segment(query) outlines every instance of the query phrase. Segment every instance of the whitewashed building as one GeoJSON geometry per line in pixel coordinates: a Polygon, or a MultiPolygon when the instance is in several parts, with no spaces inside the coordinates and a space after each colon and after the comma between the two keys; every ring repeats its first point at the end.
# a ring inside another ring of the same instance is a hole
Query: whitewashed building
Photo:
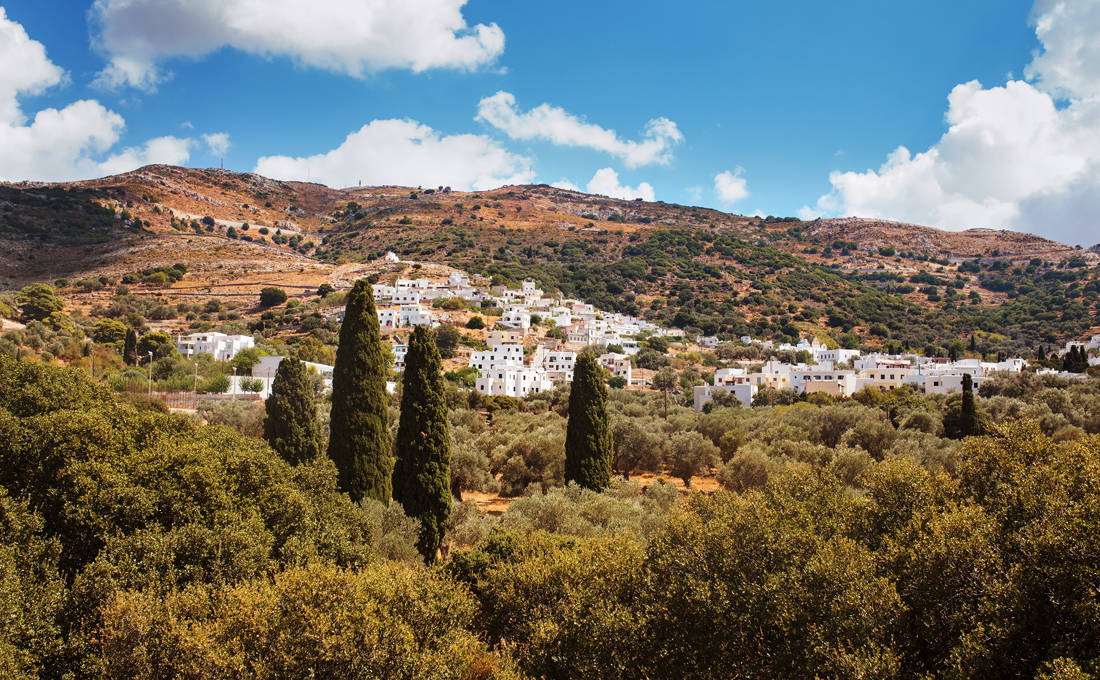
{"type": "Polygon", "coordinates": [[[392,297],[392,303],[396,305],[416,305],[420,303],[425,296],[423,291],[413,288],[397,288],[392,297]]]}
{"type": "Polygon", "coordinates": [[[744,407],[750,407],[758,389],[758,385],[747,383],[733,383],[729,384],[705,385],[693,387],[694,406],[695,412],[701,412],[707,402],[712,401],[715,394],[719,393],[732,394],[740,403],[744,407]]]}
{"type": "Polygon", "coordinates": [[[567,380],[572,380],[573,373],[577,356],[575,352],[569,351],[547,351],[543,354],[541,368],[552,378],[567,380]]]}
{"type": "Polygon", "coordinates": [[[821,364],[827,362],[835,364],[851,361],[861,356],[861,351],[854,349],[846,349],[840,348],[832,349],[822,346],[813,351],[812,355],[814,362],[821,364]]]}
{"type": "Polygon", "coordinates": [[[526,330],[530,328],[531,324],[531,314],[527,306],[513,305],[506,309],[499,323],[504,326],[511,328],[526,330]]]}
{"type": "Polygon", "coordinates": [[[469,365],[484,373],[490,369],[502,366],[523,366],[524,356],[524,349],[522,345],[514,344],[499,344],[487,350],[475,351],[471,353],[469,365]]]}
{"type": "Polygon", "coordinates": [[[216,360],[222,361],[232,359],[236,354],[245,349],[253,348],[255,344],[253,337],[244,335],[229,335],[218,332],[205,332],[178,336],[176,346],[181,355],[185,357],[192,357],[204,353],[212,355],[216,360]]]}
{"type": "Polygon", "coordinates": [[[377,313],[381,328],[388,329],[405,328],[420,325],[430,326],[432,322],[432,316],[430,311],[423,308],[419,305],[403,305],[396,309],[378,309],[377,313]]]}
{"type": "Polygon", "coordinates": [[[372,293],[376,302],[383,301],[388,302],[392,300],[396,292],[396,288],[386,284],[376,283],[372,285],[372,293]]]}
{"type": "Polygon", "coordinates": [[[519,366],[499,366],[486,372],[475,380],[475,389],[483,394],[490,395],[497,395],[521,398],[533,393],[537,393],[553,389],[553,383],[543,371],[519,366]]]}
{"type": "Polygon", "coordinates": [[[628,356],[624,354],[610,352],[599,357],[599,362],[601,366],[608,370],[613,377],[623,377],[626,381],[627,385],[631,384],[632,374],[632,365],[628,356]]]}

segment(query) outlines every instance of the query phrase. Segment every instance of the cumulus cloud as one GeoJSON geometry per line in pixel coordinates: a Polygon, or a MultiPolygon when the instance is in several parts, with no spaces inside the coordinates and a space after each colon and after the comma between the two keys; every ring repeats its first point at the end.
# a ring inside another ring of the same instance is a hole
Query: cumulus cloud
{"type": "Polygon", "coordinates": [[[821,211],[804,204],[797,212],[799,218],[804,221],[811,221],[821,216],[821,211]]]}
{"type": "Polygon", "coordinates": [[[632,200],[638,198],[651,202],[655,200],[654,190],[650,184],[642,181],[636,188],[620,184],[617,172],[611,168],[603,168],[596,171],[592,179],[588,183],[586,188],[589,193],[602,195],[625,200],[632,200]]]}
{"type": "Polygon", "coordinates": [[[748,196],[747,182],[743,176],[743,168],[739,167],[732,172],[724,171],[714,176],[714,185],[715,191],[720,201],[726,205],[730,205],[748,196]]]}
{"type": "Polygon", "coordinates": [[[551,186],[555,188],[574,191],[580,191],[579,187],[567,179],[563,179],[556,182],[551,183],[551,186]]]}
{"type": "Polygon", "coordinates": [[[19,96],[36,94],[66,82],[65,72],[50,61],[42,44],[31,39],[21,25],[8,19],[4,10],[0,7],[0,70],[0,180],[12,181],[29,180],[59,181],[86,178],[127,171],[148,163],[182,163],[188,159],[191,140],[172,137],[162,137],[133,148],[127,148],[103,158],[118,142],[125,127],[124,119],[95,100],[79,100],[60,109],[50,108],[36,112],[29,121],[19,105],[19,96]]]}
{"type": "Polygon", "coordinates": [[[486,136],[467,134],[445,136],[425,125],[409,120],[374,120],[348,136],[341,145],[328,152],[307,157],[270,156],[258,159],[255,171],[265,176],[287,180],[313,180],[335,187],[353,186],[359,181],[371,185],[392,184],[415,186],[448,185],[461,190],[483,190],[510,184],[528,183],[535,177],[528,158],[511,153],[486,136]]]}
{"type": "Polygon", "coordinates": [[[1093,38],[1100,33],[1100,2],[1093,0],[1074,3],[1039,0],[1034,9],[1034,24],[1044,49],[1025,70],[1032,82],[1012,80],[1001,86],[985,88],[977,80],[955,86],[948,97],[947,132],[929,149],[915,153],[900,145],[876,171],[830,173],[831,192],[805,213],[845,214],[896,219],[956,229],[972,227],[1010,228],[1028,231],[1071,243],[1090,244],[1098,239],[1095,217],[1100,186],[1100,51],[1093,38]]]}
{"type": "Polygon", "coordinates": [[[469,26],[461,13],[465,0],[255,0],[96,0],[90,12],[94,45],[110,59],[96,83],[109,87],[130,86],[150,91],[167,76],[159,63],[173,57],[199,58],[225,46],[267,57],[288,57],[303,65],[357,77],[385,69],[398,68],[418,72],[434,68],[475,69],[491,63],[502,53],[505,40],[503,32],[496,24],[469,26]]]}
{"type": "Polygon", "coordinates": [[[123,173],[145,165],[158,163],[179,165],[189,160],[190,150],[194,143],[191,139],[166,136],[153,139],[138,147],[129,147],[99,163],[95,164],[95,170],[91,175],[102,176],[123,173]]]}
{"type": "Polygon", "coordinates": [[[25,120],[18,104],[18,96],[39,94],[48,88],[63,83],[65,72],[50,61],[42,44],[31,39],[22,25],[8,19],[4,7],[0,5],[0,63],[4,64],[0,71],[0,122],[19,123],[25,120]]]}
{"type": "Polygon", "coordinates": [[[1096,40],[1097,30],[1100,26],[1100,3],[1093,0],[1037,0],[1032,10],[1033,24],[1043,49],[1025,69],[1025,75],[1044,90],[1062,98],[1073,99],[1096,96],[1100,91],[1100,43],[1096,40]]]}
{"type": "Polygon", "coordinates": [[[204,134],[202,136],[203,142],[212,154],[218,156],[224,155],[231,145],[229,133],[224,132],[204,134]]]}
{"type": "Polygon", "coordinates": [[[641,140],[621,140],[615,131],[585,121],[561,108],[544,103],[526,112],[519,110],[513,93],[502,91],[479,101],[477,119],[496,127],[513,139],[530,140],[545,140],[557,145],[590,148],[619,157],[629,168],[652,164],[667,164],[671,158],[672,148],[684,139],[675,122],[663,117],[651,119],[644,128],[641,140]]]}

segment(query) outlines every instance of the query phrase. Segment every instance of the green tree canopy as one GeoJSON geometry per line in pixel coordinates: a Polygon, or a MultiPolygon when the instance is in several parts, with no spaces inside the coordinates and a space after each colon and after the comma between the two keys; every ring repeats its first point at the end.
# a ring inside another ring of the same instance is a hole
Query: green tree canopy
{"type": "Polygon", "coordinates": [[[178,353],[171,335],[163,331],[153,331],[140,336],[135,347],[139,358],[145,358],[151,351],[155,360],[174,355],[178,353]]]}
{"type": "Polygon", "coordinates": [[[284,289],[274,287],[264,287],[260,293],[260,306],[265,308],[275,306],[281,304],[287,300],[287,295],[284,289]]]}
{"type": "Polygon", "coordinates": [[[54,294],[53,288],[47,284],[38,283],[28,285],[21,290],[15,298],[20,307],[24,318],[30,320],[44,321],[56,312],[61,312],[64,308],[64,302],[54,294]]]}

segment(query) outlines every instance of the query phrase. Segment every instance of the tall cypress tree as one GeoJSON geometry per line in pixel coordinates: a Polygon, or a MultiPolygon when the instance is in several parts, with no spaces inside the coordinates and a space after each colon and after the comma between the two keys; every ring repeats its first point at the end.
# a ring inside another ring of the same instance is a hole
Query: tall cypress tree
{"type": "Polygon", "coordinates": [[[309,378],[307,366],[295,357],[286,357],[280,363],[272,384],[271,394],[266,403],[266,416],[263,423],[264,438],[282,458],[293,465],[312,460],[323,451],[323,434],[317,417],[313,386],[309,378]]]}
{"type": "Polygon", "coordinates": [[[576,482],[579,486],[599,491],[610,485],[613,451],[613,444],[607,411],[607,392],[603,379],[603,372],[593,355],[584,352],[578,359],[575,365],[569,403],[569,414],[566,437],[566,452],[565,475],[567,482],[576,482]]]}
{"type": "Polygon", "coordinates": [[[417,325],[409,339],[402,384],[401,411],[395,446],[396,459],[393,476],[393,497],[401,503],[407,515],[420,521],[418,548],[428,562],[434,561],[442,544],[451,509],[450,474],[451,435],[445,398],[445,388],[441,370],[441,359],[432,330],[417,325]]]}
{"type": "Polygon", "coordinates": [[[964,373],[962,380],[962,398],[960,410],[960,435],[964,437],[973,435],[977,433],[977,416],[974,398],[972,376],[968,373],[964,373]]]}
{"type": "Polygon", "coordinates": [[[328,454],[335,462],[340,488],[348,493],[355,503],[365,497],[387,502],[391,495],[393,460],[388,426],[387,397],[385,384],[387,367],[381,345],[380,328],[370,283],[359,279],[349,293],[334,366],[330,431],[328,454]]]}
{"type": "Polygon", "coordinates": [[[124,340],[123,358],[125,363],[129,365],[134,365],[137,360],[137,349],[136,351],[137,338],[136,331],[132,328],[127,328],[124,340]]]}

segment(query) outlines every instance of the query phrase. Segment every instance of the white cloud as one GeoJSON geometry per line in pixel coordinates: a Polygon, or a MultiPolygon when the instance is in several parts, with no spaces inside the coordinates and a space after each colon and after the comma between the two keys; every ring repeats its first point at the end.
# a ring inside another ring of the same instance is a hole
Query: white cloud
{"type": "Polygon", "coordinates": [[[619,139],[615,131],[587,122],[561,108],[544,103],[524,113],[518,109],[514,95],[503,90],[479,102],[477,120],[484,121],[506,133],[510,138],[525,140],[545,140],[557,145],[589,148],[605,152],[621,158],[629,168],[652,164],[667,164],[671,158],[672,148],[684,139],[675,122],[663,117],[651,119],[645,126],[641,141],[619,139]]]}
{"type": "Polygon", "coordinates": [[[1037,36],[1043,45],[1043,51],[1035,57],[1025,70],[1026,77],[1036,82],[1040,88],[1061,98],[1074,99],[1095,97],[1100,91],[1100,43],[1096,40],[1097,30],[1100,26],[1100,3],[1093,0],[1036,0],[1032,13],[1037,36]]]}
{"type": "Polygon", "coordinates": [[[171,57],[199,58],[225,46],[267,57],[288,57],[300,64],[357,77],[389,68],[409,69],[416,72],[434,68],[475,69],[491,63],[503,52],[505,37],[497,24],[468,26],[461,12],[465,0],[155,0],[96,0],[90,12],[96,47],[111,59],[96,81],[107,87],[132,86],[150,91],[167,76],[157,64],[171,57]]]}
{"type": "Polygon", "coordinates": [[[66,73],[48,59],[44,46],[29,37],[22,25],[6,18],[5,8],[0,5],[0,64],[4,64],[0,71],[0,123],[21,123],[24,119],[18,104],[18,96],[39,94],[48,88],[62,83],[66,73]]]}
{"type": "Polygon", "coordinates": [[[746,179],[742,176],[744,168],[738,167],[733,172],[724,171],[714,176],[714,187],[719,200],[727,206],[732,204],[749,196],[746,179]]]}
{"type": "Polygon", "coordinates": [[[810,221],[821,216],[821,211],[813,208],[807,205],[803,205],[797,212],[800,219],[804,221],[810,221]]]}
{"type": "Polygon", "coordinates": [[[64,72],[50,61],[42,44],[29,38],[21,25],[8,19],[0,6],[0,63],[5,64],[0,70],[0,180],[12,181],[29,180],[59,181],[86,178],[130,170],[144,164],[157,162],[180,163],[187,160],[190,140],[165,137],[152,140],[138,148],[128,148],[99,161],[118,142],[125,127],[124,119],[95,100],[79,100],[60,109],[50,108],[36,112],[29,122],[18,104],[20,95],[34,94],[65,82],[64,72]]]}
{"type": "Polygon", "coordinates": [[[220,156],[224,155],[231,145],[229,133],[224,132],[217,132],[219,133],[202,134],[202,140],[212,154],[216,156],[220,156]]]}
{"type": "Polygon", "coordinates": [[[123,173],[145,165],[161,163],[166,164],[178,165],[187,161],[194,142],[189,139],[166,136],[150,140],[140,147],[129,147],[124,149],[119,153],[111,156],[101,163],[96,164],[94,175],[103,176],[123,173]]]}
{"type": "Polygon", "coordinates": [[[534,178],[529,159],[511,153],[486,136],[469,134],[444,136],[429,127],[410,120],[374,120],[347,137],[340,146],[328,152],[304,158],[281,156],[262,157],[258,160],[255,172],[276,179],[318,181],[334,187],[353,186],[359,181],[371,185],[392,184],[415,186],[448,185],[461,190],[483,190],[510,184],[528,183],[534,178]]]}
{"type": "Polygon", "coordinates": [[[550,184],[552,187],[565,190],[576,191],[580,191],[580,188],[567,179],[563,179],[558,181],[550,184]]]}
{"type": "Polygon", "coordinates": [[[620,184],[617,172],[610,168],[604,168],[596,171],[592,179],[588,182],[586,188],[589,193],[602,195],[625,200],[632,200],[638,198],[651,202],[655,200],[655,195],[652,186],[645,182],[640,183],[636,188],[620,184]]]}
{"type": "Polygon", "coordinates": [[[1100,239],[1095,220],[1100,182],[1100,51],[1092,38],[1100,32],[1100,1],[1069,3],[1040,0],[1035,7],[1035,25],[1044,49],[1026,69],[1034,83],[1012,80],[1003,86],[984,88],[977,80],[955,86],[948,98],[947,131],[933,147],[915,154],[900,145],[878,169],[861,172],[833,172],[830,176],[832,191],[819,199],[814,212],[888,218],[956,229],[972,227],[1014,228],[1072,243],[1090,244],[1100,239]],[[1067,105],[1059,107],[1055,98],[1068,98],[1067,105]]]}
{"type": "Polygon", "coordinates": [[[122,117],[93,100],[81,100],[59,110],[51,108],[39,111],[29,125],[15,125],[0,122],[0,179],[9,181],[30,180],[58,181],[93,176],[96,172],[93,157],[106,151],[117,142],[124,126],[122,117]]]}

